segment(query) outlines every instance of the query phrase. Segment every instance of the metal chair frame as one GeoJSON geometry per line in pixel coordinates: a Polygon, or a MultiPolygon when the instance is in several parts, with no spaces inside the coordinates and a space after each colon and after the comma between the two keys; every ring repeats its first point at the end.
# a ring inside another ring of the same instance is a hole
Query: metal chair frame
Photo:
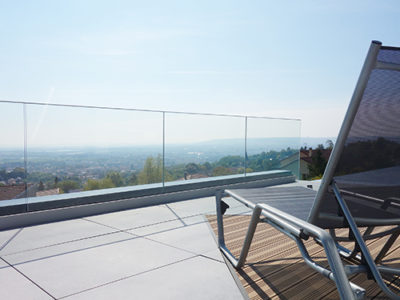
{"type": "MultiPolygon", "coordinates": [[[[385,63],[377,61],[378,52],[382,47],[380,42],[373,41],[371,45],[339,134],[336,144],[332,152],[323,177],[320,188],[316,196],[307,221],[302,220],[264,203],[256,204],[228,190],[216,192],[216,200],[218,231],[218,241],[220,249],[236,269],[243,267],[258,223],[262,222],[267,223],[295,241],[306,264],[321,274],[335,282],[341,299],[362,299],[366,296],[364,289],[349,281],[348,275],[365,272],[376,281],[382,290],[391,298],[400,300],[400,297],[390,290],[382,279],[381,273],[400,275],[400,270],[383,266],[376,266],[380,263],[400,234],[400,218],[388,220],[354,218],[342,196],[347,191],[340,191],[333,179],[334,171],[344,147],[345,142],[356,114],[369,78],[372,69],[383,69],[400,71],[400,65],[389,63],[385,63]],[[231,197],[253,210],[249,226],[239,258],[235,257],[225,244],[223,222],[223,215],[221,209],[222,197],[231,197]],[[328,188],[332,190],[343,216],[338,218],[347,223],[352,239],[355,243],[354,250],[349,250],[338,243],[350,239],[336,236],[334,229],[327,231],[315,225],[318,221],[320,209],[323,204],[324,195],[328,192],[328,188]],[[316,263],[310,256],[302,241],[312,237],[324,247],[330,270],[316,263]],[[375,259],[371,255],[364,240],[381,237],[386,235],[391,235],[375,259]],[[381,225],[398,225],[395,228],[378,233],[372,234],[374,227],[381,225]],[[351,259],[357,259],[361,265],[344,265],[340,256],[351,259]],[[367,230],[362,235],[357,225],[368,224],[367,230]]],[[[382,204],[387,206],[397,203],[399,199],[393,199],[382,204]]]]}

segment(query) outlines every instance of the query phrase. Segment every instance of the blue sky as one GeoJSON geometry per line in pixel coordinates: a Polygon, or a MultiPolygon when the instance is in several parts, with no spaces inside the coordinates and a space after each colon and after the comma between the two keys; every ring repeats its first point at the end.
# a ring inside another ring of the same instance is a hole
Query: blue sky
{"type": "Polygon", "coordinates": [[[371,40],[380,40],[386,45],[400,46],[400,3],[395,1],[134,1],[0,1],[0,99],[152,109],[251,115],[302,119],[302,136],[336,136],[371,40]]]}

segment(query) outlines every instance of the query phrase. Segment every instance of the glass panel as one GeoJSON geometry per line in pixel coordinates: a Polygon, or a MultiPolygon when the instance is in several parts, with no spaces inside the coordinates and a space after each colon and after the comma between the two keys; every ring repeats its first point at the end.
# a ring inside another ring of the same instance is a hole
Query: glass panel
{"type": "Polygon", "coordinates": [[[123,110],[66,107],[39,105],[28,105],[28,183],[36,188],[35,196],[44,196],[100,189],[161,182],[161,164],[160,160],[162,153],[162,114],[158,112],[143,112],[123,110]]]}
{"type": "Polygon", "coordinates": [[[22,204],[26,203],[25,182],[24,143],[24,131],[23,108],[23,104],[0,103],[0,172],[0,206],[4,206],[18,204],[22,204]],[[7,201],[7,200],[15,199],[11,201],[7,201]]]}
{"type": "Polygon", "coordinates": [[[247,121],[247,172],[256,172],[272,170],[290,170],[297,178],[299,174],[299,151],[301,142],[300,137],[300,128],[301,122],[298,120],[274,119],[264,118],[251,118],[249,117],[247,121]]]}
{"type": "Polygon", "coordinates": [[[166,116],[166,130],[165,181],[171,181],[195,179],[217,176],[239,174],[244,174],[245,120],[243,117],[235,117],[187,114],[168,113],[166,116]]]}

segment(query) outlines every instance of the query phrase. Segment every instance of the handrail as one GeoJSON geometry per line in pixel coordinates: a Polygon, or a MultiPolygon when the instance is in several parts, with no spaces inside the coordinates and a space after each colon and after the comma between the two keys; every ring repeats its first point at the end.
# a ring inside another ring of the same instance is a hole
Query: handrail
{"type": "Polygon", "coordinates": [[[183,111],[161,110],[154,110],[150,109],[134,108],[106,106],[83,105],[73,104],[51,103],[46,102],[26,101],[17,101],[2,99],[0,99],[0,103],[21,104],[34,105],[47,106],[62,107],[85,108],[93,109],[114,110],[145,112],[165,113],[178,114],[200,115],[207,116],[214,116],[229,117],[246,118],[244,117],[262,119],[277,120],[300,121],[302,119],[290,118],[281,118],[262,116],[243,115],[235,114],[210,113],[202,112],[189,112],[183,111]]]}

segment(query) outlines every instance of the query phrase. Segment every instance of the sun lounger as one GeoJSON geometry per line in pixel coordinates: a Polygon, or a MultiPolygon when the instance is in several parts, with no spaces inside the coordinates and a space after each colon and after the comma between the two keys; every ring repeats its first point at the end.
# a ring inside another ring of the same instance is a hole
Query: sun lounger
{"type": "Polygon", "coordinates": [[[380,264],[400,233],[400,48],[382,46],[380,42],[373,41],[371,45],[335,145],[328,163],[318,192],[303,187],[289,186],[252,189],[224,190],[216,194],[219,243],[222,252],[236,268],[241,268],[245,262],[257,224],[261,222],[268,223],[294,240],[297,244],[306,263],[315,270],[334,281],[342,299],[363,299],[366,291],[348,280],[349,275],[364,272],[375,281],[390,298],[400,298],[388,288],[382,278],[382,274],[400,275],[400,270],[384,266],[380,264]],[[241,202],[253,210],[251,220],[239,259],[233,256],[225,244],[223,228],[223,216],[221,205],[223,197],[231,197],[241,202]],[[329,269],[319,265],[309,256],[302,241],[312,237],[324,247],[329,265],[329,269]],[[390,236],[377,256],[373,258],[364,241],[370,239],[385,236],[390,236]],[[337,237],[334,230],[339,228],[349,228],[348,238],[337,237]],[[354,249],[348,249],[339,244],[344,240],[354,241],[354,249]],[[356,260],[359,264],[344,264],[340,256],[356,260]],[[390,229],[373,233],[375,227],[393,225],[390,229]],[[368,227],[362,235],[358,228],[362,226],[368,227]]]}

